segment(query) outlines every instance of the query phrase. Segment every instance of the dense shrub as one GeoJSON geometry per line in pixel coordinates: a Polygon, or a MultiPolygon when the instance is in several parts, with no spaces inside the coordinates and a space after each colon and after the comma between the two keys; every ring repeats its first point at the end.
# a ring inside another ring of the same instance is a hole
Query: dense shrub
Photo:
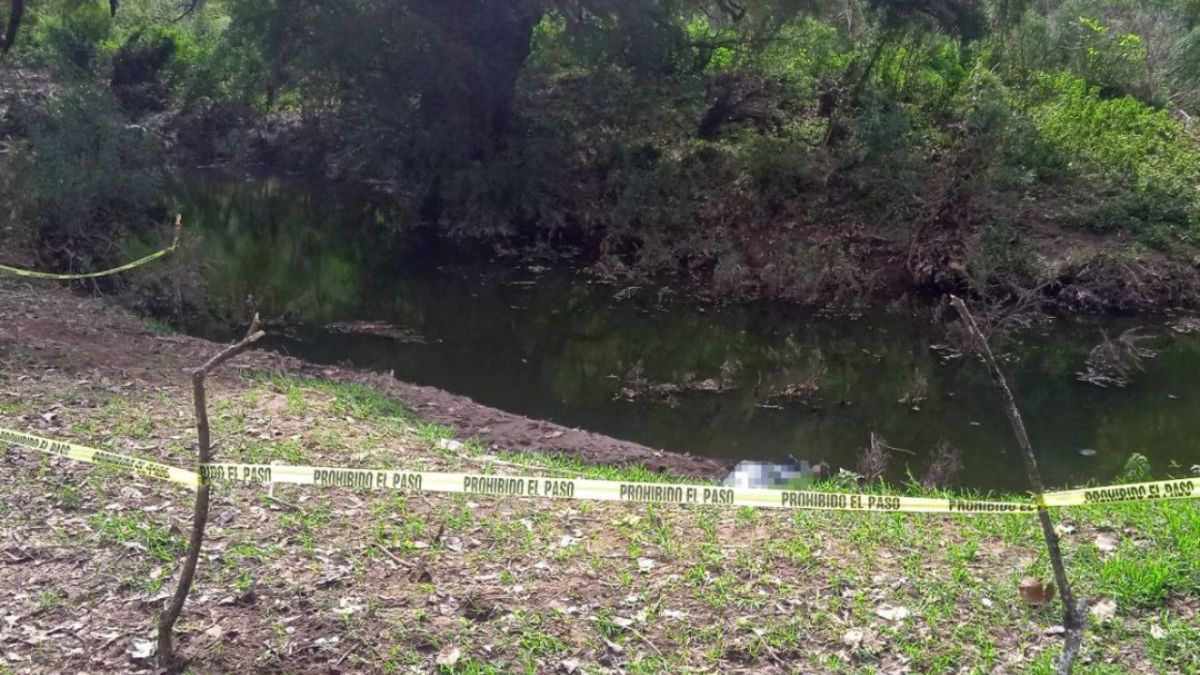
{"type": "Polygon", "coordinates": [[[62,76],[70,79],[94,76],[102,72],[106,64],[108,46],[106,42],[112,34],[112,21],[107,7],[95,2],[85,2],[64,13],[41,17],[29,39],[30,45],[23,47],[39,61],[54,69],[62,76]]]}
{"type": "Polygon", "coordinates": [[[29,136],[17,157],[21,208],[37,240],[48,249],[63,255],[88,256],[104,248],[98,245],[123,228],[144,224],[153,205],[157,203],[161,186],[161,158],[156,141],[145,130],[128,126],[108,90],[81,84],[60,92],[45,109],[27,109],[16,112],[29,136]]]}
{"type": "Polygon", "coordinates": [[[113,92],[127,113],[135,114],[145,111],[157,111],[165,108],[170,93],[165,71],[176,51],[177,45],[173,35],[161,32],[145,33],[139,31],[132,34],[116,52],[113,57],[111,83],[113,92]]]}
{"type": "Polygon", "coordinates": [[[1200,223],[1200,147],[1194,134],[1163,111],[1146,105],[1128,96],[1108,99],[1102,98],[1098,87],[1071,75],[1044,75],[1039,82],[1035,112],[1038,129],[1048,143],[1069,160],[1071,167],[1083,177],[1116,186],[1127,194],[1114,204],[1129,221],[1127,226],[1135,232],[1142,228],[1160,225],[1183,228],[1200,223]]]}

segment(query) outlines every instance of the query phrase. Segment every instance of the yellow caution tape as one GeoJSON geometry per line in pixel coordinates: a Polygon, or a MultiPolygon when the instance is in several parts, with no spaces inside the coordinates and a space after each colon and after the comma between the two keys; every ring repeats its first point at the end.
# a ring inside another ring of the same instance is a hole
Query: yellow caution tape
{"type": "Polygon", "coordinates": [[[96,449],[65,442],[48,439],[8,429],[0,428],[0,441],[50,454],[84,462],[92,463],[139,476],[158,479],[185,485],[194,489],[199,485],[199,478],[197,473],[148,460],[96,449]]]}
{"type": "Polygon", "coordinates": [[[362,469],[275,464],[210,463],[202,465],[199,474],[160,463],[0,428],[0,441],[60,456],[105,466],[138,475],[196,487],[203,481],[209,483],[293,484],[364,489],[454,493],[501,497],[556,498],[665,504],[680,504],[841,511],[973,514],[1034,513],[1040,508],[1136,501],[1151,501],[1200,497],[1200,478],[1182,479],[1051,492],[1034,501],[1004,501],[727,487],[713,484],[653,483],[511,475],[492,475],[446,472],[427,472],[392,469],[362,469]]]}
{"type": "Polygon", "coordinates": [[[471,494],[485,496],[558,498],[649,503],[763,507],[788,509],[934,513],[1031,513],[1036,509],[1031,503],[860,494],[728,487],[717,485],[629,482],[604,480],[393,470],[353,469],[329,467],[224,463],[210,463],[201,468],[202,478],[210,482],[286,483],[321,486],[471,494]]]}
{"type": "Polygon", "coordinates": [[[175,222],[176,228],[174,242],[169,246],[139,259],[114,268],[96,272],[72,274],[51,273],[26,270],[0,264],[0,271],[21,277],[57,280],[77,280],[103,277],[127,271],[143,265],[174,252],[178,247],[179,232],[181,220],[178,215],[175,222]]]}
{"type": "Polygon", "coordinates": [[[1200,497],[1200,478],[1192,478],[1106,486],[1053,492],[1044,494],[1045,504],[1049,507],[1056,507],[1110,503],[1115,502],[1168,500],[1200,497]]]}

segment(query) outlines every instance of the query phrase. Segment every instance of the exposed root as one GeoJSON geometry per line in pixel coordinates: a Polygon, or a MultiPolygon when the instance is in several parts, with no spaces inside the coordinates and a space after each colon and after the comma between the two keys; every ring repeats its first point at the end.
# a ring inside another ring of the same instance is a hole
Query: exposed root
{"type": "Polygon", "coordinates": [[[952,445],[948,441],[942,440],[933,449],[930,463],[926,470],[921,482],[926,489],[943,488],[950,486],[963,467],[961,450],[952,445]]]}
{"type": "Polygon", "coordinates": [[[880,478],[886,473],[891,457],[890,447],[884,437],[875,433],[871,433],[869,444],[859,456],[857,467],[863,483],[870,483],[880,478]]]}
{"type": "Polygon", "coordinates": [[[1138,327],[1124,331],[1116,340],[1109,339],[1105,333],[1103,341],[1092,349],[1088,357],[1085,369],[1076,374],[1080,381],[1102,387],[1124,387],[1130,383],[1133,374],[1144,369],[1143,359],[1155,357],[1156,353],[1152,350],[1138,346],[1139,342],[1152,336],[1137,334],[1138,327]]]}

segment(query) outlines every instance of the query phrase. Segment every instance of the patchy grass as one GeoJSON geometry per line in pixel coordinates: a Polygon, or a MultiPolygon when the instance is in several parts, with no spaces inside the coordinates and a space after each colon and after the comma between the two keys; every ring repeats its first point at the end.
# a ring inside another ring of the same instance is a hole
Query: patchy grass
{"type": "MultiPolygon", "coordinates": [[[[198,672],[249,670],[483,673],[618,669],[635,674],[695,670],[761,672],[1051,672],[1061,645],[1058,608],[1025,606],[1015,590],[1022,576],[1050,577],[1035,518],[1018,516],[941,516],[783,511],[358,491],[277,485],[272,489],[226,485],[217,489],[196,587],[181,623],[180,647],[198,672]]],[[[128,636],[147,635],[183,546],[191,510],[188,491],[8,448],[0,457],[7,479],[0,486],[0,556],[28,560],[0,567],[0,613],[25,619],[0,626],[6,668],[122,672],[132,669],[128,636]],[[27,639],[71,619],[89,648],[75,652],[75,641],[27,639]]],[[[426,423],[371,389],[313,379],[258,376],[214,382],[210,397],[218,459],[575,476],[636,481],[668,479],[639,467],[588,466],[568,457],[487,451],[481,443],[446,444],[448,429],[426,423]]],[[[1071,575],[1082,599],[1116,602],[1112,617],[1091,617],[1080,673],[1200,671],[1200,570],[1200,509],[1194,501],[1073,508],[1056,512],[1071,575]]],[[[194,461],[188,388],[123,387],[61,373],[23,379],[8,369],[0,376],[5,388],[39,402],[32,408],[0,408],[0,424],[185,465],[194,461]],[[93,406],[62,406],[49,421],[35,414],[55,404],[48,392],[70,391],[93,406]]],[[[916,486],[871,485],[868,491],[927,495],[916,486]]],[[[835,482],[817,489],[846,489],[835,482]]]]}
{"type": "Polygon", "coordinates": [[[164,336],[172,335],[176,333],[175,327],[165,321],[152,317],[141,317],[140,320],[145,329],[155,335],[164,336]]]}

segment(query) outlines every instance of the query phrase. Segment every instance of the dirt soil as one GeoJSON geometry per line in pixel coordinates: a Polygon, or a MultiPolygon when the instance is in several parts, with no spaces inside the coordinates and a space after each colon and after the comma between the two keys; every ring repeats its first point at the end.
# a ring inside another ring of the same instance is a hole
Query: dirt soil
{"type": "MultiPolygon", "coordinates": [[[[388,673],[811,673],[1050,672],[1063,640],[1057,606],[1025,604],[1016,589],[1023,576],[1049,577],[1035,519],[1001,515],[939,516],[781,511],[393,492],[299,486],[219,485],[215,494],[197,579],[177,629],[177,648],[189,672],[388,673]]],[[[191,516],[192,494],[185,489],[26,450],[0,447],[0,673],[153,673],[153,622],[175,582],[191,516]]],[[[208,398],[217,458],[224,461],[552,475],[610,476],[611,467],[573,468],[536,455],[499,455],[481,443],[445,444],[452,432],[428,420],[460,424],[458,434],[490,430],[516,447],[552,449],[578,443],[578,455],[636,461],[702,476],[720,473],[714,465],[489,411],[460,398],[354,371],[314,366],[256,351],[233,360],[211,384],[208,398]]],[[[6,285],[0,279],[0,426],[184,466],[194,464],[195,448],[188,368],[214,354],[218,344],[154,333],[130,314],[51,286],[6,285]]],[[[1078,597],[1091,606],[1079,673],[1200,672],[1200,580],[1193,563],[1200,550],[1200,499],[1161,504],[1075,508],[1055,514],[1078,597]]]]}

